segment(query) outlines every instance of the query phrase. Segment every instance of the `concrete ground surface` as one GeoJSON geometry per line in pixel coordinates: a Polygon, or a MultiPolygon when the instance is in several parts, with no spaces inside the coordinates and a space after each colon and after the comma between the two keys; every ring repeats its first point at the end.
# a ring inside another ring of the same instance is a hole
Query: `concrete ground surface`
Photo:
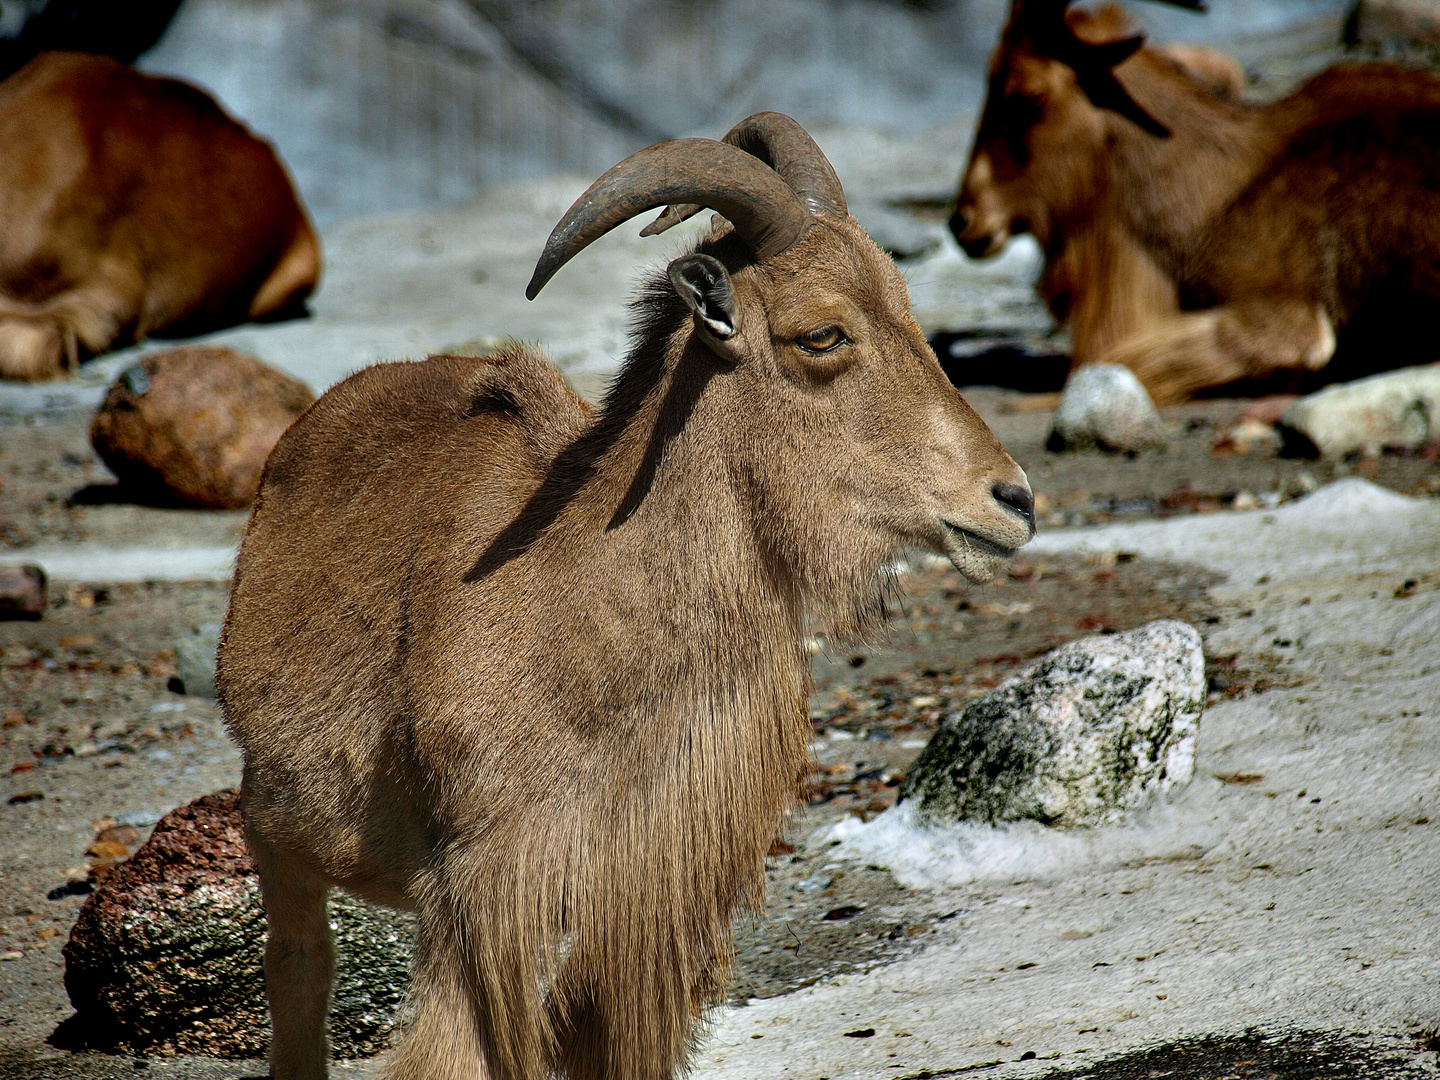
{"type": "MultiPolygon", "coordinates": [[[[967,589],[950,571],[919,560],[902,580],[910,596],[894,640],[817,664],[818,762],[864,769],[878,754],[901,771],[934,722],[915,691],[944,692],[943,656],[954,661],[957,700],[1003,676],[1009,648],[1032,654],[1050,642],[1057,613],[1073,628],[1116,587],[1130,598],[1103,616],[1118,629],[1160,615],[1180,615],[1201,627],[1212,666],[1268,671],[1234,698],[1215,693],[1201,723],[1198,776],[1154,824],[1173,839],[1137,856],[1118,829],[1058,861],[1042,839],[997,835],[1005,859],[974,862],[960,885],[913,859],[914,836],[862,864],[832,846],[836,822],[859,813],[880,831],[896,812],[874,817],[861,794],[810,808],[789,831],[797,853],[771,861],[772,904],[757,928],[740,927],[740,980],[762,996],[720,1011],[696,1058],[697,1077],[1154,1076],[1156,1065],[1194,1059],[1184,1077],[1434,1076],[1440,1007],[1436,803],[1440,798],[1440,500],[1407,498],[1351,478],[1279,508],[1042,531],[1009,585],[967,589]],[[889,731],[863,698],[896,687],[889,731]],[[846,903],[863,909],[839,939],[826,915],[846,903]],[[817,894],[798,887],[819,877],[834,883],[817,894]]],[[[121,669],[130,653],[141,666],[119,698],[87,693],[86,664],[71,662],[57,701],[73,722],[131,717],[117,748],[90,747],[3,778],[4,797],[42,789],[46,798],[4,807],[5,949],[25,955],[0,964],[0,1076],[234,1078],[264,1075],[261,1063],[68,1054],[45,1043],[67,1015],[59,950],[81,898],[40,899],[84,849],[93,818],[164,809],[238,780],[238,761],[209,702],[167,693],[164,641],[224,606],[224,585],[110,585],[105,599],[72,582],[66,604],[40,624],[8,624],[6,638],[37,639],[33,656],[73,654],[121,669]],[[82,632],[144,619],[126,632],[82,632]]],[[[337,1075],[377,1076],[375,1061],[337,1067],[337,1075]]]]}

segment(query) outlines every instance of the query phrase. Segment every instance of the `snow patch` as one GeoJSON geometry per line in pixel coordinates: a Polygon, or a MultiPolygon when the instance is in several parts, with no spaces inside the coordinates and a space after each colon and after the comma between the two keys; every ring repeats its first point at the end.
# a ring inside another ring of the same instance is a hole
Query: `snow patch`
{"type": "Polygon", "coordinates": [[[936,825],[922,820],[913,801],[902,802],[867,823],[853,816],[816,832],[810,844],[835,844],[827,853],[830,858],[884,866],[900,884],[912,889],[942,889],[980,882],[1052,881],[1089,870],[1110,868],[1144,860],[1198,859],[1222,841],[1230,824],[1213,797],[1222,784],[1198,776],[1180,799],[1158,799],[1129,813],[1119,824],[1093,828],[1056,829],[1031,821],[991,825],[969,822],[936,825]]]}

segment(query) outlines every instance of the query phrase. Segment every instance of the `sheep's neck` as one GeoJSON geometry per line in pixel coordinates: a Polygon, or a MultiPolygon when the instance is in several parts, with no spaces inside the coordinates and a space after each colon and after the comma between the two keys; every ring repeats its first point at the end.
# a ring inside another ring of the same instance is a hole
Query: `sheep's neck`
{"type": "Polygon", "coordinates": [[[573,569],[560,617],[583,628],[607,667],[595,675],[605,685],[647,685],[657,697],[675,702],[753,694],[792,709],[805,693],[806,669],[800,647],[801,605],[783,567],[767,553],[731,471],[726,448],[707,436],[726,427],[715,415],[711,380],[724,377],[724,368],[688,357],[672,344],[665,357],[629,364],[621,380],[629,380],[589,437],[598,454],[543,550],[573,569]]]}

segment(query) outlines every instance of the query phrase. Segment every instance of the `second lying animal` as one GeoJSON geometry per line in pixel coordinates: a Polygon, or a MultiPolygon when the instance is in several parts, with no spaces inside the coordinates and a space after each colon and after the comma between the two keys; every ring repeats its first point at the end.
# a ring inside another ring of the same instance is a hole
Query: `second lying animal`
{"type": "Polygon", "coordinates": [[[665,142],[626,159],[590,187],[554,229],[529,294],[601,234],[651,207],[708,205],[727,219],[643,286],[629,356],[597,414],[573,397],[547,360],[520,347],[488,359],[447,357],[367,368],[330,390],[276,445],[243,543],[217,667],[225,720],[245,754],[243,802],[269,920],[266,977],[273,1021],[272,1067],[275,1080],[313,1080],[326,1074],[325,1015],[333,964],[324,900],[331,887],[420,914],[411,1024],[388,1069],[393,1080],[538,1080],[555,1072],[579,1080],[663,1080],[684,1067],[702,1012],[723,993],[732,952],[731,918],[763,897],[765,856],[807,768],[807,633],[852,631],[883,617],[881,566],[905,545],[946,554],[966,576],[983,581],[1034,532],[1027,478],[946,379],[913,318],[901,274],[853,220],[829,162],[793,119],[759,113],[726,137],[665,142]]]}
{"type": "Polygon", "coordinates": [[[1297,376],[1329,366],[1338,341],[1345,352],[1342,378],[1435,359],[1430,317],[1440,293],[1440,77],[1384,64],[1336,65],[1279,102],[1253,106],[1215,92],[1215,71],[1195,71],[1195,50],[1178,57],[1142,45],[1119,7],[1065,14],[1066,0],[1017,0],[992,62],[989,91],[950,227],[974,258],[994,254],[1013,233],[1032,232],[1046,253],[1040,290],[1058,318],[1072,327],[1074,363],[1119,363],[1133,370],[1160,405],[1181,400],[1207,388],[1289,372],[1297,376]]]}

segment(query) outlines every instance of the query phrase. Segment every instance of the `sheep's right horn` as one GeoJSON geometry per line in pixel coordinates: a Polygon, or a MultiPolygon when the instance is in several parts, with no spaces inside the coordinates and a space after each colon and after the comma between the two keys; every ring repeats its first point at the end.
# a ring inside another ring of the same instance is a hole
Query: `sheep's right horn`
{"type": "MultiPolygon", "coordinates": [[[[776,112],[755,113],[737,124],[724,136],[723,141],[741,148],[773,168],[803,200],[811,211],[847,217],[848,209],[842,185],[830,162],[801,124],[788,115],[776,112]]],[[[691,204],[677,204],[669,207],[642,231],[642,235],[657,235],[690,217],[704,208],[691,204]]]]}
{"type": "Polygon", "coordinates": [[[731,222],[744,243],[762,260],[788,249],[807,231],[814,219],[798,195],[777,172],[753,155],[728,144],[708,139],[691,138],[663,142],[630,156],[603,175],[574,203],[551,233],[525,294],[532,300],[559,268],[591,242],[625,221],[652,208],[679,203],[696,204],[716,210],[731,222]]]}

